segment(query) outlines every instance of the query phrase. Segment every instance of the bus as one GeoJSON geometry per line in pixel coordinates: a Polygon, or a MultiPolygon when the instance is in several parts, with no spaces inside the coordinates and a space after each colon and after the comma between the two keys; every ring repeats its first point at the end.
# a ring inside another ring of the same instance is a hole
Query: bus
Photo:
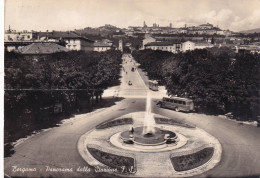
{"type": "Polygon", "coordinates": [[[173,97],[167,98],[169,97],[163,97],[162,101],[160,101],[156,104],[160,107],[164,108],[173,109],[178,112],[180,111],[191,112],[189,111],[194,111],[194,104],[192,99],[177,97],[173,97]]]}
{"type": "Polygon", "coordinates": [[[154,91],[158,91],[158,82],[156,81],[149,80],[149,89],[154,91]]]}

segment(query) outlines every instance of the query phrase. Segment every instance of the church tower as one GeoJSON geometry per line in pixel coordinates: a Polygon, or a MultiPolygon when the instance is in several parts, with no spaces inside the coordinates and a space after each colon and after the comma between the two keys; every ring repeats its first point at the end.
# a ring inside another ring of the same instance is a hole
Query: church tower
{"type": "Polygon", "coordinates": [[[146,29],[147,26],[144,20],[143,27],[145,27],[146,29]]]}

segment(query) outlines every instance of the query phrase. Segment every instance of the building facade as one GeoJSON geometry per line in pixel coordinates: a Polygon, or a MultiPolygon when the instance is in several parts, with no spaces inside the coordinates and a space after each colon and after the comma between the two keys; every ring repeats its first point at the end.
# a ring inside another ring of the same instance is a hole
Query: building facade
{"type": "Polygon", "coordinates": [[[214,47],[214,45],[209,43],[203,42],[205,43],[200,42],[196,42],[188,41],[182,42],[179,41],[175,42],[152,42],[145,45],[145,49],[149,49],[156,50],[166,51],[174,53],[190,51],[197,49],[201,49],[214,47]]]}
{"type": "Polygon", "coordinates": [[[185,41],[187,42],[183,42],[182,45],[182,51],[185,52],[189,50],[190,50],[190,51],[195,49],[195,43],[190,41],[185,41]]]}
{"type": "Polygon", "coordinates": [[[34,39],[36,34],[34,33],[36,32],[27,32],[29,31],[18,32],[10,30],[7,30],[4,35],[4,40],[5,42],[16,41],[29,41],[34,39]]]}
{"type": "Polygon", "coordinates": [[[95,42],[93,46],[93,50],[98,52],[102,52],[113,49],[113,48],[112,44],[101,42],[95,42]]]}
{"type": "Polygon", "coordinates": [[[119,41],[119,45],[118,50],[121,50],[119,51],[123,52],[123,42],[121,38],[119,41]]]}
{"type": "Polygon", "coordinates": [[[93,49],[93,47],[94,41],[87,39],[83,37],[66,37],[68,38],[64,38],[64,40],[66,43],[66,48],[70,50],[74,50],[79,51],[79,50],[88,51],[92,51],[93,49]]]}
{"type": "Polygon", "coordinates": [[[174,53],[180,52],[182,50],[182,46],[181,42],[152,42],[147,44],[146,44],[144,49],[148,49],[157,50],[166,51],[174,53]]]}
{"type": "Polygon", "coordinates": [[[65,41],[66,44],[65,47],[70,50],[74,50],[79,51],[79,50],[88,51],[92,51],[93,49],[93,47],[94,41],[88,39],[79,35],[74,32],[64,32],[54,31],[50,32],[46,31],[48,32],[38,32],[37,34],[37,38],[42,40],[43,41],[57,40],[61,40],[65,41]]]}

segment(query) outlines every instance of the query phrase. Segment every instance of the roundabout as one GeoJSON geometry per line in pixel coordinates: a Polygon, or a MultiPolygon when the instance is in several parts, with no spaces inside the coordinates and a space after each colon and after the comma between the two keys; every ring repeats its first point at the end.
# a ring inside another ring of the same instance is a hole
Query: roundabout
{"type": "Polygon", "coordinates": [[[78,142],[78,150],[83,159],[90,165],[94,167],[100,167],[112,170],[107,172],[118,176],[143,177],[186,177],[201,174],[211,169],[218,164],[221,158],[222,149],[218,140],[203,130],[185,123],[182,123],[177,119],[168,118],[164,116],[152,113],[149,114],[154,121],[152,129],[145,125],[145,118],[148,112],[134,112],[122,116],[102,123],[90,131],[81,136],[78,142]]]}
{"type": "Polygon", "coordinates": [[[152,113],[151,108],[151,97],[148,91],[146,102],[146,108],[145,112],[138,112],[130,113],[114,119],[106,121],[96,126],[96,127],[80,137],[78,144],[78,150],[83,159],[90,165],[94,167],[103,167],[103,169],[112,170],[107,172],[120,176],[143,177],[186,177],[200,174],[213,168],[220,160],[222,150],[218,140],[206,132],[192,125],[183,122],[176,118],[172,119],[164,116],[152,113]]]}

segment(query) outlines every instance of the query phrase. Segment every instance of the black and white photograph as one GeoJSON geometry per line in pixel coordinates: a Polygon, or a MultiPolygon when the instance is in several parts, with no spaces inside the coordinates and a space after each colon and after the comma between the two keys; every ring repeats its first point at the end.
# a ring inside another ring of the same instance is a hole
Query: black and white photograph
{"type": "Polygon", "coordinates": [[[1,90],[3,121],[2,143],[3,153],[2,176],[6,178],[37,178],[134,177],[161,178],[176,177],[241,177],[260,178],[260,0],[4,0],[1,4],[3,11],[1,71],[2,86],[1,90]]]}

